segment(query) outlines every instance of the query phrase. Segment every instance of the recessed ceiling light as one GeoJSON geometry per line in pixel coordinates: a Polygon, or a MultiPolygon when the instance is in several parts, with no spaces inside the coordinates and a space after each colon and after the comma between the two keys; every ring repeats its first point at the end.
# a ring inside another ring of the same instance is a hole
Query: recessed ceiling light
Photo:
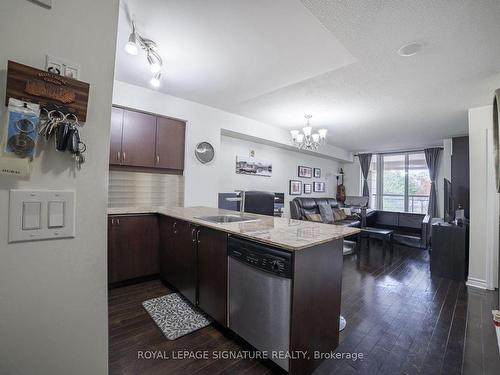
{"type": "Polygon", "coordinates": [[[415,55],[422,50],[423,46],[423,45],[417,42],[411,42],[402,46],[398,49],[398,53],[400,56],[407,57],[415,55]]]}

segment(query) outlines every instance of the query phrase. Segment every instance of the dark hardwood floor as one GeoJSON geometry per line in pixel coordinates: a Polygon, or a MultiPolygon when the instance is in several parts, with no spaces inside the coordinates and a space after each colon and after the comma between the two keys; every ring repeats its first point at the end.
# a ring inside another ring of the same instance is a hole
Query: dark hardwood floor
{"type": "MultiPolygon", "coordinates": [[[[427,251],[395,246],[392,263],[381,258],[381,248],[374,243],[369,256],[365,252],[358,263],[355,255],[344,256],[342,304],[342,313],[347,320],[347,326],[340,336],[340,344],[335,353],[363,353],[363,360],[333,359],[324,362],[314,374],[500,374],[500,360],[490,311],[495,307],[495,293],[466,287],[464,283],[430,276],[427,251]]],[[[271,374],[274,370],[255,360],[186,359],[182,360],[164,359],[138,359],[139,353],[152,352],[169,355],[174,351],[190,350],[227,351],[238,351],[241,347],[235,340],[211,326],[173,341],[166,339],[141,306],[141,302],[170,292],[160,281],[154,280],[135,285],[109,290],[109,360],[110,374],[271,374]]]]}

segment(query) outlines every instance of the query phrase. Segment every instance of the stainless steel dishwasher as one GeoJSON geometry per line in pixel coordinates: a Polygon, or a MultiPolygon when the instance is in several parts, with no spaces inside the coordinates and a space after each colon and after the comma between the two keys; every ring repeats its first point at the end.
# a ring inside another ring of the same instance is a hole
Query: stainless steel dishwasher
{"type": "Polygon", "coordinates": [[[292,286],[292,257],[290,253],[233,237],[230,237],[228,242],[229,324],[230,329],[260,351],[266,351],[269,358],[281,367],[288,371],[289,366],[288,359],[273,358],[273,352],[288,352],[290,339],[291,292],[292,286]]]}

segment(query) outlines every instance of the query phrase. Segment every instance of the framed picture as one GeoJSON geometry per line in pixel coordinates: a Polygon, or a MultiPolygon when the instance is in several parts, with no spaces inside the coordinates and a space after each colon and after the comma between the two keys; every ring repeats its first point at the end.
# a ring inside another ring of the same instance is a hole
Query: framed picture
{"type": "Polygon", "coordinates": [[[301,195],[302,193],[302,182],[298,180],[290,180],[289,185],[289,195],[301,195]]]}
{"type": "Polygon", "coordinates": [[[252,157],[247,157],[237,156],[236,161],[236,174],[245,174],[249,175],[270,177],[272,174],[272,162],[269,161],[259,160],[252,157]]]}
{"type": "Polygon", "coordinates": [[[313,185],[313,191],[316,192],[325,192],[326,190],[325,182],[314,182],[313,185]]]}
{"type": "Polygon", "coordinates": [[[312,178],[312,167],[298,166],[298,177],[305,178],[312,178]]]}
{"type": "Polygon", "coordinates": [[[306,194],[311,194],[312,192],[312,184],[308,183],[304,183],[306,184],[303,184],[303,193],[306,194]]]}
{"type": "Polygon", "coordinates": [[[314,178],[321,178],[321,169],[319,168],[315,168],[313,169],[314,173],[313,171],[314,178]]]}

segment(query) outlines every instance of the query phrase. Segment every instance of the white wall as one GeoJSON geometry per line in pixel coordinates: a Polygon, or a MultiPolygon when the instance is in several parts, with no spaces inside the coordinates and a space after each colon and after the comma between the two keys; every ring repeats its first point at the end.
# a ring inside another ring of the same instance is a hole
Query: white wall
{"type": "Polygon", "coordinates": [[[316,180],[326,182],[326,193],[303,194],[302,197],[335,197],[336,191],[336,180],[334,175],[337,171],[339,166],[338,162],[270,146],[222,135],[219,169],[219,192],[232,192],[237,189],[251,189],[285,193],[285,216],[289,218],[289,203],[295,196],[289,196],[289,179],[300,180],[304,183],[311,183],[316,180]],[[271,177],[236,174],[235,169],[236,156],[248,157],[250,150],[255,150],[255,158],[272,162],[273,171],[271,177]],[[321,169],[321,178],[297,178],[298,165],[308,166],[321,169]]]}
{"type": "MultiPolygon", "coordinates": [[[[81,79],[90,83],[90,97],[87,122],[80,134],[87,145],[87,162],[81,171],[75,172],[71,155],[54,152],[52,145],[47,146],[35,160],[32,176],[26,179],[0,176],[0,374],[106,374],[108,350],[106,236],[107,178],[110,117],[118,8],[118,1],[78,0],[53,1],[53,10],[47,10],[27,1],[9,0],[0,2],[0,103],[4,103],[7,59],[40,68],[45,68],[45,55],[50,54],[81,64],[81,79]],[[76,189],[76,239],[7,244],[9,192],[13,188],[76,189]]],[[[4,133],[5,125],[0,122],[0,132],[4,133]]],[[[6,108],[1,104],[0,113],[6,108]]]]}
{"type": "MultiPolygon", "coordinates": [[[[284,148],[294,149],[291,145],[290,133],[286,130],[200,104],[115,80],[113,96],[113,103],[118,105],[187,120],[186,138],[185,175],[185,206],[191,206],[200,205],[216,207],[218,194],[221,190],[218,181],[221,169],[221,132],[227,131],[248,136],[252,138],[264,139],[270,144],[284,148]],[[194,156],[194,148],[200,141],[208,141],[214,146],[216,154],[214,161],[206,165],[199,163],[194,156]]],[[[334,157],[344,160],[352,160],[352,153],[333,146],[326,146],[321,149],[323,157],[330,158],[334,157]]]]}
{"type": "Polygon", "coordinates": [[[493,128],[492,105],[469,109],[469,141],[470,163],[470,237],[469,260],[469,276],[467,284],[482,288],[492,289],[497,285],[498,243],[499,198],[496,192],[492,134],[493,128]]]}

